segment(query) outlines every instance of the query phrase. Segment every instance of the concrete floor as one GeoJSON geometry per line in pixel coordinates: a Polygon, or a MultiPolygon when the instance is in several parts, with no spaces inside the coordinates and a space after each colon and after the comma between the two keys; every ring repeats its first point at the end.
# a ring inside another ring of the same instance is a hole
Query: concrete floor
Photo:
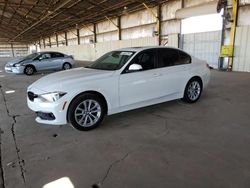
{"type": "Polygon", "coordinates": [[[99,187],[112,188],[136,188],[140,187],[147,188],[157,187],[182,188],[250,188],[250,73],[231,73],[212,71],[212,79],[209,88],[205,90],[201,99],[198,103],[189,105],[184,103],[179,100],[107,117],[102,126],[90,132],[79,132],[68,126],[51,126],[36,124],[35,115],[26,107],[26,87],[43,75],[39,74],[29,77],[22,75],[6,75],[3,71],[3,59],[0,65],[0,82],[1,86],[0,103],[1,143],[1,160],[5,188],[24,187],[38,188],[56,180],[63,182],[65,177],[77,188],[99,187]],[[10,90],[15,90],[15,93],[5,94],[10,90]]]}

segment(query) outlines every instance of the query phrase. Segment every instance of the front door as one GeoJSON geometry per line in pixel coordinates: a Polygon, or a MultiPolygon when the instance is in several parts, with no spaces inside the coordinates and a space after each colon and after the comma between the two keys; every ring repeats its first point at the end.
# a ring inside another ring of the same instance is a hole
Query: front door
{"type": "Polygon", "coordinates": [[[39,71],[47,70],[51,69],[51,54],[49,53],[44,53],[42,54],[36,58],[35,62],[35,66],[38,72],[39,71]]]}
{"type": "Polygon", "coordinates": [[[140,53],[131,61],[130,65],[134,64],[138,64],[142,66],[142,70],[134,72],[129,72],[128,68],[130,66],[126,67],[126,68],[120,76],[119,85],[120,102],[120,106],[123,107],[129,105],[146,101],[153,99],[157,96],[157,83],[160,76],[155,68],[156,68],[156,64],[157,56],[156,49],[152,49],[150,50],[146,50],[140,53]]]}

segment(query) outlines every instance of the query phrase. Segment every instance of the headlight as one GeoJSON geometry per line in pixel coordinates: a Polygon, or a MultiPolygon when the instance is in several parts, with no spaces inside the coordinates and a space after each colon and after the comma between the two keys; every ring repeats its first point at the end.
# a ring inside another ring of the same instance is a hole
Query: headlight
{"type": "Polygon", "coordinates": [[[58,100],[66,94],[65,92],[50,92],[52,93],[47,93],[39,95],[39,97],[48,102],[54,102],[58,100]]]}
{"type": "Polygon", "coordinates": [[[14,67],[18,67],[23,66],[21,64],[17,63],[18,64],[14,64],[14,67]]]}

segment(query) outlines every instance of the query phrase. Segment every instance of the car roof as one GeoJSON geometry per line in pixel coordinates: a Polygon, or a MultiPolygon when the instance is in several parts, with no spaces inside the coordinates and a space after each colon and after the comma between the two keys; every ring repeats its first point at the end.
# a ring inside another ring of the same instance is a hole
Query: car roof
{"type": "Polygon", "coordinates": [[[122,48],[117,50],[121,51],[119,50],[123,51],[127,51],[138,52],[143,50],[152,49],[173,49],[183,51],[182,49],[172,47],[160,46],[146,46],[142,47],[136,47],[122,48]]]}
{"type": "Polygon", "coordinates": [[[45,51],[41,52],[37,52],[40,54],[49,53],[59,53],[63,54],[64,53],[53,51],[45,51]]]}

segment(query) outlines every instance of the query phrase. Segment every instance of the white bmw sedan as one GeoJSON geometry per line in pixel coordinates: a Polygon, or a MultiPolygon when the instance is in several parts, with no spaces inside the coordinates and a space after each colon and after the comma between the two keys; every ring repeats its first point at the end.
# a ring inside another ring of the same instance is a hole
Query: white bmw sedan
{"type": "Polygon", "coordinates": [[[191,56],[179,49],[160,47],[141,47],[137,48],[129,48],[113,51],[106,54],[97,60],[91,65],[84,68],[78,68],[56,73],[43,77],[28,87],[27,103],[30,109],[37,113],[36,121],[44,124],[61,125],[69,123],[75,128],[82,131],[86,131],[96,128],[102,121],[105,115],[109,115],[155,104],[177,99],[182,99],[189,103],[193,103],[199,100],[203,90],[208,85],[210,78],[210,72],[209,67],[206,63],[191,56]]]}

